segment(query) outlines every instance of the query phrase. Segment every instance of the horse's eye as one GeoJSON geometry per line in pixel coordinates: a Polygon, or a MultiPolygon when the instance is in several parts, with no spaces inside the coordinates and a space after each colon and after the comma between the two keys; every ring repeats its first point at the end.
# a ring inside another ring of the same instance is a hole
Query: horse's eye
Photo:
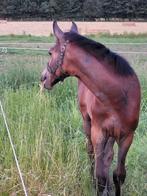
{"type": "Polygon", "coordinates": [[[52,48],[50,48],[48,52],[49,55],[52,55],[52,48]]]}
{"type": "Polygon", "coordinates": [[[48,53],[51,57],[52,53],[50,50],[48,53]]]}

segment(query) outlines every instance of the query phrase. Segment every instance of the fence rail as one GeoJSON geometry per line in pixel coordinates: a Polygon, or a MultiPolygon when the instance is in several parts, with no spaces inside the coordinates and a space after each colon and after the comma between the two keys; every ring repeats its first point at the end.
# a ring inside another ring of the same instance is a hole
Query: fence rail
{"type": "MultiPolygon", "coordinates": [[[[38,42],[39,43],[33,42],[10,42],[12,43],[4,42],[0,42],[0,54],[9,52],[9,50],[21,50],[38,51],[48,51],[48,48],[55,44],[54,42],[50,43],[38,42]]],[[[109,42],[105,42],[102,44],[108,45],[114,49],[111,49],[115,52],[122,54],[147,54],[147,43],[142,43],[138,42],[134,43],[128,43],[120,42],[122,43],[109,42]],[[129,46],[137,46],[135,51],[134,52],[134,48],[130,49],[129,46]],[[129,47],[124,50],[123,47],[125,46],[127,46],[129,47]],[[123,46],[122,48],[118,47],[122,45],[123,46]],[[116,49],[112,46],[115,46],[116,44],[116,49]],[[144,47],[139,47],[142,46],[144,47]]]]}
{"type": "MultiPolygon", "coordinates": [[[[20,47],[22,48],[18,47],[0,47],[0,53],[7,53],[9,49],[10,50],[24,50],[39,51],[46,51],[47,53],[48,49],[46,48],[28,48],[22,47],[24,48],[20,47]]],[[[120,53],[124,54],[122,53],[127,54],[147,54],[147,51],[125,51],[113,50],[114,52],[122,54],[120,53]]]]}
{"type": "MultiPolygon", "coordinates": [[[[37,45],[41,44],[44,45],[42,44],[47,45],[53,45],[56,43],[52,42],[48,42],[50,43],[44,42],[15,42],[17,43],[13,42],[8,43],[10,42],[0,42],[0,45],[16,45],[25,44],[23,45],[27,44],[25,45],[29,44],[27,45],[36,44],[36,45],[39,44],[37,45]]],[[[145,43],[137,42],[136,43],[134,42],[130,43],[132,42],[125,42],[127,43],[123,42],[118,42],[120,43],[114,42],[103,42],[103,44],[110,45],[108,44],[113,45],[147,45],[146,41],[145,43]]]]}

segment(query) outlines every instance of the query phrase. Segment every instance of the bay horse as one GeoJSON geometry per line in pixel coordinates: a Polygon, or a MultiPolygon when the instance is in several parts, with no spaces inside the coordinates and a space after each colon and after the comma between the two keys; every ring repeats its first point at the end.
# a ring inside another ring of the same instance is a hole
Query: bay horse
{"type": "Polygon", "coordinates": [[[54,46],[48,50],[51,57],[46,67],[42,73],[41,81],[45,89],[51,90],[54,85],[59,82],[70,76],[75,76],[78,80],[78,98],[79,106],[83,119],[83,125],[88,142],[88,152],[91,162],[91,169],[96,189],[96,195],[110,195],[109,170],[113,157],[113,148],[115,141],[118,145],[118,157],[117,166],[113,173],[113,180],[115,187],[115,196],[121,196],[121,185],[124,183],[126,176],[125,162],[127,153],[132,142],[135,130],[138,124],[140,107],[140,86],[139,81],[133,69],[125,59],[119,55],[113,52],[102,44],[89,39],[79,34],[76,23],[72,22],[72,26],[69,32],[63,32],[55,20],[53,23],[53,31],[56,38],[56,42],[54,46]]]}

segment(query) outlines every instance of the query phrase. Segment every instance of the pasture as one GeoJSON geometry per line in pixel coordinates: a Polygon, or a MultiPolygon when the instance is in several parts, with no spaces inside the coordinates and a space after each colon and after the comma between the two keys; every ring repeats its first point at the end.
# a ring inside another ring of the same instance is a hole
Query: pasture
{"type": "MultiPolygon", "coordinates": [[[[0,46],[6,47],[5,52],[0,49],[0,96],[6,113],[9,126],[25,182],[29,195],[34,196],[48,195],[55,196],[93,196],[94,192],[92,187],[89,169],[90,165],[86,150],[86,140],[82,126],[82,120],[78,109],[77,100],[77,82],[75,78],[67,78],[62,85],[57,85],[52,91],[39,94],[39,87],[38,85],[41,71],[46,64],[49,58],[46,50],[38,50],[34,51],[30,50],[7,49],[9,47],[8,40],[13,43],[10,47],[23,47],[48,48],[48,42],[54,42],[53,38],[25,36],[2,36],[0,39],[0,46]]],[[[123,196],[147,196],[147,190],[147,134],[146,130],[147,124],[147,55],[147,44],[144,44],[147,40],[146,36],[111,36],[105,35],[101,36],[93,36],[92,38],[104,43],[123,43],[121,44],[108,44],[109,47],[116,51],[121,51],[123,56],[127,58],[138,75],[142,88],[142,98],[140,120],[133,143],[129,151],[126,162],[127,168],[127,177],[123,189],[123,196]],[[145,53],[136,53],[141,50],[145,53]],[[132,42],[135,44],[126,44],[132,42]]],[[[24,195],[10,145],[3,121],[2,116],[0,111],[0,196],[15,195],[24,195]]],[[[116,155],[111,166],[114,167],[116,162],[116,155]]]]}

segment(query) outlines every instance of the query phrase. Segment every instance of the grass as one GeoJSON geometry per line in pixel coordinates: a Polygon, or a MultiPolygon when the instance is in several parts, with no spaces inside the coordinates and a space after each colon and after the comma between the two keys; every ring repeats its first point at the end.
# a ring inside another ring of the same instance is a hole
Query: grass
{"type": "Polygon", "coordinates": [[[8,54],[12,54],[25,55],[38,55],[47,56],[48,54],[48,50],[47,49],[45,50],[38,49],[38,50],[33,49],[35,50],[31,49],[22,49],[8,48],[7,51],[8,54]]]}
{"type": "MultiPolygon", "coordinates": [[[[42,95],[39,94],[38,82],[40,77],[40,73],[49,58],[45,55],[27,54],[14,53],[16,54],[9,54],[1,55],[0,60],[0,93],[6,114],[12,137],[28,191],[30,196],[36,196],[46,194],[54,196],[93,196],[94,192],[91,184],[91,180],[89,172],[90,165],[85,146],[86,140],[82,130],[82,120],[77,105],[77,84],[76,79],[72,78],[67,79],[62,85],[57,85],[50,93],[46,92],[42,95]]],[[[146,120],[147,116],[147,81],[146,77],[147,71],[147,57],[144,55],[128,55],[127,53],[126,57],[131,63],[139,76],[142,87],[142,99],[140,121],[138,128],[135,135],[134,141],[128,154],[126,163],[127,167],[127,176],[125,184],[123,187],[123,195],[128,196],[147,196],[147,152],[146,150],[147,136],[146,130],[147,124],[146,120]]],[[[23,192],[10,145],[3,121],[1,113],[0,115],[0,196],[17,195],[23,195],[23,192]]],[[[116,159],[114,159],[113,165],[116,165],[116,159]]]]}
{"type": "MultiPolygon", "coordinates": [[[[124,33],[123,35],[113,34],[115,35],[105,34],[91,35],[87,36],[89,37],[96,40],[104,43],[105,42],[112,42],[117,43],[118,41],[124,43],[129,43],[127,42],[136,43],[143,43],[147,42],[147,34],[140,34],[136,35],[134,34],[130,34],[124,33]]],[[[53,35],[46,37],[48,36],[42,36],[24,35],[3,35],[5,36],[0,36],[0,42],[9,43],[15,42],[20,43],[41,43],[51,43],[55,42],[55,39],[53,35]]]]}
{"type": "Polygon", "coordinates": [[[129,34],[125,33],[122,35],[115,34],[113,35],[105,34],[93,35],[89,36],[89,37],[101,42],[106,43],[112,42],[113,43],[147,43],[147,34],[140,34],[136,35],[132,33],[133,34],[129,34]]]}
{"type": "MultiPolygon", "coordinates": [[[[67,195],[70,191],[75,193],[75,191],[79,194],[90,186],[89,180],[87,158],[87,157],[84,145],[84,138],[81,132],[81,123],[75,101],[74,96],[75,91],[71,92],[69,86],[73,83],[70,82],[60,89],[59,88],[60,94],[57,89],[49,95],[47,94],[42,97],[38,96],[38,88],[36,87],[30,89],[22,88],[14,92],[12,89],[4,92],[3,98],[5,104],[5,108],[11,129],[12,134],[19,160],[26,177],[26,180],[30,190],[30,194],[34,195],[40,192],[50,193],[53,195],[58,195],[59,191],[63,195],[64,191],[67,195]],[[83,188],[79,188],[80,181],[82,180],[77,178],[86,178],[88,179],[82,184],[83,188]],[[68,92],[66,99],[62,97],[68,92]],[[56,97],[54,95],[55,91],[57,91],[56,97]],[[73,94],[72,98],[70,101],[71,93],[73,94]]],[[[12,153],[9,147],[9,142],[6,138],[5,145],[3,144],[3,140],[6,135],[3,127],[3,132],[1,136],[1,161],[6,167],[4,171],[6,172],[6,178],[3,176],[1,184],[5,186],[0,188],[5,193],[11,185],[13,190],[21,195],[19,183],[19,177],[18,177],[15,164],[12,160],[12,153]],[[12,182],[7,176],[8,175],[12,176],[12,182]],[[7,153],[7,157],[3,156],[7,153]],[[5,150],[9,148],[7,152],[5,150]]]]}
{"type": "Polygon", "coordinates": [[[49,37],[44,36],[40,36],[26,35],[4,35],[2,36],[1,34],[0,38],[0,42],[4,42],[8,43],[11,42],[9,43],[13,42],[28,43],[28,42],[35,43],[41,42],[43,43],[54,42],[54,37],[52,36],[47,36],[49,37]]]}

